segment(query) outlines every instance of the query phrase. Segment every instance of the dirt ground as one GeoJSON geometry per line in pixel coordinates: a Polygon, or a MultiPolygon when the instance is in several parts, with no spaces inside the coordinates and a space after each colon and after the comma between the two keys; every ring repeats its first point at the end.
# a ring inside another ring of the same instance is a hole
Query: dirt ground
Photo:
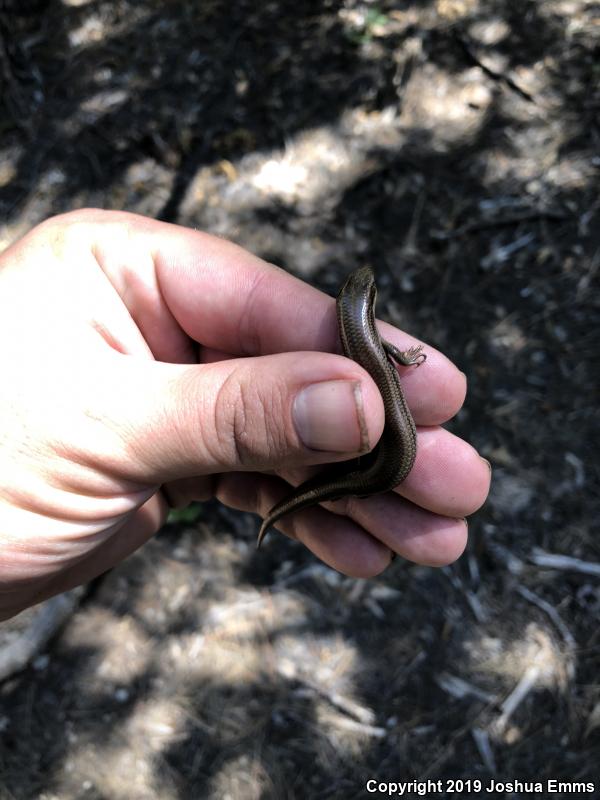
{"type": "MultiPolygon", "coordinates": [[[[544,781],[593,782],[600,797],[600,575],[598,430],[600,210],[600,4],[583,0],[425,0],[410,2],[165,0],[3,0],[0,5],[0,246],[5,246],[50,214],[87,205],[134,211],[225,235],[332,294],[350,269],[368,263],[377,271],[380,315],[446,352],[468,375],[470,390],[465,407],[450,426],[493,463],[491,500],[470,521],[470,547],[454,567],[438,570],[397,562],[375,581],[350,580],[323,566],[298,545],[274,534],[262,553],[254,548],[259,519],[209,503],[179,514],[144,548],[93,586],[60,632],[26,670],[0,684],[0,799],[116,800],[354,798],[385,796],[367,791],[367,781],[511,780],[544,781]]],[[[481,795],[460,785],[454,797],[481,795]]]]}

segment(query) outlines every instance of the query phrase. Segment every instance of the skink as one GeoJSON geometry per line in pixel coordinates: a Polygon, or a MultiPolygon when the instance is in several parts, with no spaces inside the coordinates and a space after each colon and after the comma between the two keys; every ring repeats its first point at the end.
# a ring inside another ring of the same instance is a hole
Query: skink
{"type": "Polygon", "coordinates": [[[391,490],[405,479],[413,467],[416,454],[416,433],[415,424],[406,402],[394,361],[404,366],[419,365],[427,358],[420,344],[402,352],[392,344],[381,339],[376,327],[374,311],[377,291],[373,271],[368,267],[361,267],[352,272],[343,285],[337,298],[337,321],[344,355],[360,364],[372,377],[382,395],[385,411],[385,424],[381,438],[373,450],[360,458],[333,465],[300,485],[288,496],[274,506],[261,524],[256,547],[261,545],[269,527],[285,515],[322,502],[337,500],[346,496],[364,497],[391,490]]]}

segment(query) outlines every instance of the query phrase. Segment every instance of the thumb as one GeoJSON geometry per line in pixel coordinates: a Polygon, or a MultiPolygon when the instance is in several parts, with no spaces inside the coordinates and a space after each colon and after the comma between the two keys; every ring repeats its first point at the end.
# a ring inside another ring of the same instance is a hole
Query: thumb
{"type": "Polygon", "coordinates": [[[122,382],[119,396],[135,398],[131,403],[122,402],[116,410],[127,433],[129,453],[134,456],[130,465],[134,479],[152,483],[162,483],[179,478],[227,471],[254,470],[262,471],[343,460],[371,449],[379,439],[384,425],[383,401],[373,380],[358,364],[342,356],[315,352],[294,352],[253,358],[233,359],[210,364],[189,366],[150,362],[138,362],[139,370],[127,369],[126,383],[135,382],[128,393],[122,382]]]}

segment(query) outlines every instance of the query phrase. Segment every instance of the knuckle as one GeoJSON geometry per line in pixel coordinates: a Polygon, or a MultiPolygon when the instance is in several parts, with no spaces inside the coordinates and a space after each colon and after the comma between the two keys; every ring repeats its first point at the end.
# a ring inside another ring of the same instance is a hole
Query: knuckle
{"type": "Polygon", "coordinates": [[[236,463],[243,467],[256,468],[272,461],[274,455],[279,454],[285,450],[287,445],[284,420],[284,401],[285,393],[272,384],[266,386],[252,380],[243,367],[232,371],[218,390],[214,411],[214,429],[217,446],[221,454],[231,463],[236,463]]]}

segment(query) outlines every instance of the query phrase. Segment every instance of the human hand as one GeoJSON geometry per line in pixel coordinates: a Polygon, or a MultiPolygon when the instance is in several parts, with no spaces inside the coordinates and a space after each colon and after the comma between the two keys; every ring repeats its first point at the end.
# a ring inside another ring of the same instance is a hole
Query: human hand
{"type": "MultiPolygon", "coordinates": [[[[309,466],[347,459],[375,445],[385,424],[382,400],[370,376],[354,362],[332,352],[339,348],[333,299],[232,244],[209,235],[125,213],[85,210],[49,219],[0,255],[0,365],[3,387],[0,398],[0,619],[103,573],[145,542],[164,523],[170,504],[181,506],[214,496],[233,507],[264,514],[290,489],[274,472],[297,484],[309,466]]],[[[349,498],[284,517],[276,527],[307,545],[320,559],[348,575],[371,576],[385,569],[393,552],[422,564],[443,565],[460,556],[467,538],[464,516],[482,505],[489,487],[489,468],[472,447],[438,426],[458,411],[465,395],[465,377],[443,355],[427,346],[427,363],[401,378],[418,430],[418,453],[413,471],[396,491],[366,499],[349,498]]],[[[403,348],[415,340],[382,323],[382,336],[403,348]]]]}

